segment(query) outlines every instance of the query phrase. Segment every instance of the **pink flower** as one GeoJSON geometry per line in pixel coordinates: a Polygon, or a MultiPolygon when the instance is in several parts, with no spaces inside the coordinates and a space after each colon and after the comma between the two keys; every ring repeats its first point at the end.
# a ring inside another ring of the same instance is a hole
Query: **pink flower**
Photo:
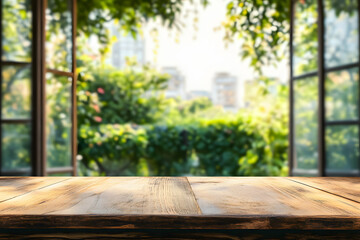
{"type": "Polygon", "coordinates": [[[99,113],[100,111],[100,109],[98,105],[94,105],[92,106],[95,111],[99,113]]]}
{"type": "Polygon", "coordinates": [[[105,92],[103,88],[99,88],[97,89],[98,93],[102,94],[106,93],[105,92]]]}
{"type": "Polygon", "coordinates": [[[98,116],[95,116],[94,119],[96,122],[102,122],[102,118],[98,116]]]}

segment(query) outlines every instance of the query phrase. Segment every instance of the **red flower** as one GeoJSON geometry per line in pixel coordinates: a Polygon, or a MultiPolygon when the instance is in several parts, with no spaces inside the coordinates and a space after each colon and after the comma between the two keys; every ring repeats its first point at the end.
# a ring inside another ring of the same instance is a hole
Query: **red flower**
{"type": "Polygon", "coordinates": [[[98,116],[95,116],[94,119],[96,122],[102,122],[102,118],[98,116]]]}
{"type": "Polygon", "coordinates": [[[105,92],[103,88],[99,88],[97,89],[98,93],[102,94],[106,93],[105,92]]]}

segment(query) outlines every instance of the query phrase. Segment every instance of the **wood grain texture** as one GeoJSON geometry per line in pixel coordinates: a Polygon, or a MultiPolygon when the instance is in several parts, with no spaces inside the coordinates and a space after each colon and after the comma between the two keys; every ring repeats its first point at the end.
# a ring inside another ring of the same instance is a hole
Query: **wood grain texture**
{"type": "Polygon", "coordinates": [[[0,204],[0,215],[10,215],[14,214],[31,215],[45,215],[43,214],[59,215],[63,214],[68,215],[74,214],[76,215],[93,214],[108,215],[131,214],[152,214],[195,215],[201,213],[193,195],[189,184],[186,178],[151,178],[127,177],[119,178],[115,177],[109,178],[95,178],[77,177],[43,189],[37,189],[27,194],[16,197],[0,204]]]}
{"type": "Polygon", "coordinates": [[[291,181],[284,178],[270,178],[272,177],[262,178],[252,177],[248,178],[226,177],[188,177],[190,183],[203,214],[232,215],[267,216],[345,216],[349,216],[360,217],[360,205],[352,201],[291,181]]]}
{"type": "Polygon", "coordinates": [[[18,196],[23,195],[38,189],[44,188],[63,181],[69,180],[69,178],[63,177],[51,177],[47,178],[39,177],[0,177],[0,202],[8,200],[18,196]]]}
{"type": "Polygon", "coordinates": [[[320,178],[314,177],[292,177],[287,179],[298,182],[312,187],[317,188],[329,193],[347,198],[360,203],[360,177],[324,177],[320,178]]]}
{"type": "Polygon", "coordinates": [[[30,184],[32,178],[9,178],[4,186],[16,186],[21,189],[29,189],[25,193],[16,195],[0,203],[0,234],[6,234],[3,229],[40,230],[33,235],[44,234],[45,229],[51,231],[54,236],[65,229],[76,231],[81,235],[88,230],[150,230],[163,229],[174,230],[178,229],[189,230],[217,230],[220,239],[223,230],[289,230],[304,231],[345,230],[352,231],[360,229],[360,203],[294,181],[288,178],[203,177],[101,177],[96,178],[72,177],[50,184],[47,179],[54,181],[55,178],[42,178],[47,183],[42,187],[35,187],[36,183],[30,184]],[[26,184],[33,186],[32,188],[25,188],[26,184]],[[27,183],[26,179],[31,180],[27,183]]]}

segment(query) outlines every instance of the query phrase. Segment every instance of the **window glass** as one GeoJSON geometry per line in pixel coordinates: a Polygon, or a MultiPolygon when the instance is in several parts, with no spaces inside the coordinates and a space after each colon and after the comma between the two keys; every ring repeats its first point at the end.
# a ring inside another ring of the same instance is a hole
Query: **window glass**
{"type": "Polygon", "coordinates": [[[306,170],[317,169],[318,149],[318,118],[317,114],[318,108],[318,83],[317,78],[313,77],[295,81],[294,84],[294,137],[295,155],[294,157],[295,161],[294,168],[306,170]]]}
{"type": "Polygon", "coordinates": [[[335,72],[328,73],[326,76],[326,87],[325,85],[326,93],[326,120],[330,121],[333,120],[354,120],[358,119],[358,111],[359,89],[358,84],[359,80],[358,68],[357,68],[335,72]]]}
{"type": "Polygon", "coordinates": [[[2,0],[3,7],[2,16],[2,52],[3,50],[2,60],[13,61],[18,61],[27,62],[31,61],[31,51],[32,29],[32,22],[31,1],[25,0],[2,0]]]}
{"type": "Polygon", "coordinates": [[[31,84],[30,75],[31,73],[30,66],[26,67],[7,66],[3,66],[2,69],[2,119],[11,118],[30,118],[31,110],[31,84]]]}
{"type": "Polygon", "coordinates": [[[2,167],[2,171],[11,171],[16,170],[23,169],[27,170],[30,174],[31,161],[30,160],[30,150],[31,146],[30,135],[30,126],[23,124],[2,124],[2,155],[1,153],[2,161],[1,160],[2,167]]]}
{"type": "Polygon", "coordinates": [[[293,46],[293,69],[294,75],[299,75],[317,70],[318,55],[318,42],[317,31],[318,27],[317,22],[317,7],[316,0],[308,0],[304,1],[297,1],[295,5],[294,19],[293,46]]]}
{"type": "Polygon", "coordinates": [[[328,126],[326,129],[326,171],[329,172],[333,171],[350,170],[359,170],[359,133],[358,126],[354,125],[355,126],[328,126]]]}
{"type": "Polygon", "coordinates": [[[57,0],[48,0],[47,2],[48,6],[46,10],[46,58],[47,68],[70,72],[72,71],[72,26],[71,1],[57,0]]]}
{"type": "Polygon", "coordinates": [[[72,78],[62,76],[58,76],[48,73],[46,76],[46,103],[47,101],[46,110],[46,117],[47,157],[47,167],[56,167],[71,166],[71,130],[72,126],[71,121],[71,92],[72,78]]]}
{"type": "Polygon", "coordinates": [[[357,0],[325,0],[325,17],[324,21],[325,25],[325,67],[332,67],[351,63],[355,63],[358,61],[359,53],[358,49],[359,45],[358,32],[358,11],[357,0]]]}

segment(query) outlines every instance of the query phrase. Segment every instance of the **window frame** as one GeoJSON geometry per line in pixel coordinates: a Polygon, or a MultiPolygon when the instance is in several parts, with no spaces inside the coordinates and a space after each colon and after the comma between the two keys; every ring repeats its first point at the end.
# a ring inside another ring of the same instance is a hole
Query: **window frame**
{"type": "MultiPolygon", "coordinates": [[[[22,66],[31,65],[31,113],[30,118],[24,119],[2,119],[2,111],[0,111],[0,135],[2,139],[2,124],[30,124],[31,128],[31,147],[30,151],[31,165],[31,170],[30,174],[33,176],[45,176],[49,174],[54,174],[69,173],[75,177],[77,173],[76,163],[77,147],[77,123],[76,100],[76,34],[77,4],[76,0],[72,0],[71,10],[72,22],[72,61],[71,72],[65,72],[54,69],[47,69],[45,59],[45,36],[46,32],[45,27],[46,20],[45,13],[47,6],[47,0],[32,0],[32,35],[31,62],[5,61],[2,60],[3,50],[2,41],[0,41],[0,72],[3,66],[22,66]],[[46,151],[46,114],[45,110],[46,106],[46,81],[45,76],[47,72],[52,73],[57,76],[64,76],[73,78],[71,89],[71,119],[72,123],[71,134],[71,166],[47,168],[46,151]]],[[[13,176],[29,174],[29,169],[19,169],[8,171],[3,171],[2,166],[2,141],[0,141],[0,175],[13,176]]],[[[2,23],[3,15],[3,4],[0,4],[0,34],[2,37],[3,31],[2,23]]],[[[3,78],[1,72],[0,77],[0,86],[2,86],[3,78]]],[[[2,97],[0,97],[0,105],[2,109],[2,97]]]]}
{"type": "MultiPolygon", "coordinates": [[[[294,77],[293,60],[293,46],[294,34],[295,14],[295,7],[297,0],[290,0],[290,67],[289,108],[289,174],[291,176],[297,175],[320,176],[360,176],[360,158],[358,159],[359,163],[359,169],[355,169],[350,171],[341,170],[337,171],[331,170],[332,171],[326,170],[326,144],[325,139],[327,126],[357,126],[359,129],[358,139],[360,144],[360,99],[357,103],[358,107],[358,120],[347,120],[327,121],[325,113],[325,102],[326,94],[325,83],[327,74],[333,72],[347,70],[354,68],[358,68],[360,76],[360,60],[353,63],[345,64],[334,67],[325,68],[325,28],[324,5],[324,0],[316,0],[318,17],[317,21],[318,25],[318,70],[295,76],[294,77]],[[318,168],[311,170],[295,169],[295,147],[294,143],[295,135],[294,129],[295,125],[294,118],[294,81],[299,81],[310,77],[318,77],[318,137],[317,141],[318,145],[318,168]]],[[[360,57],[360,0],[357,1],[358,23],[358,36],[359,42],[358,49],[360,57]]],[[[360,96],[360,82],[359,80],[358,89],[358,93],[360,96]]]]}

